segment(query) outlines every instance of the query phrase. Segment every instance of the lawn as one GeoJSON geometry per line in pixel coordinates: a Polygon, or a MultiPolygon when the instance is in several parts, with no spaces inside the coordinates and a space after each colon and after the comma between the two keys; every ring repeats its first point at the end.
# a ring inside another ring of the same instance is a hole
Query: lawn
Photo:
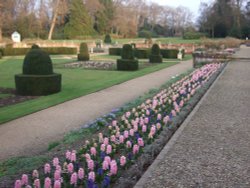
{"type": "MultiPolygon", "coordinates": [[[[166,62],[153,66],[148,66],[138,71],[132,72],[110,71],[93,70],[77,69],[69,69],[55,68],[55,72],[63,74],[62,88],[62,92],[48,96],[42,96],[36,99],[31,100],[23,102],[18,104],[0,108],[0,124],[14,119],[52,106],[78,97],[83,96],[126,81],[170,66],[177,64],[179,62],[166,62]]],[[[0,60],[0,87],[11,88],[15,88],[14,79],[14,74],[21,73],[22,67],[22,61],[23,57],[11,58],[8,57],[0,60]]],[[[53,62],[56,64],[72,62],[71,58],[67,59],[63,59],[59,56],[52,56],[53,62]]]]}

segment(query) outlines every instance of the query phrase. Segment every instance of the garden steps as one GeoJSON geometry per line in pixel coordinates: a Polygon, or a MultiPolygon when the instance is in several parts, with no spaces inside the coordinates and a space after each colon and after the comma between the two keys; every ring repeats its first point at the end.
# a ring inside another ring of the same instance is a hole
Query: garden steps
{"type": "Polygon", "coordinates": [[[64,135],[70,131],[78,129],[87,123],[135,99],[151,89],[160,87],[174,76],[183,73],[192,68],[192,60],[184,61],[178,64],[161,70],[123,83],[73,100],[49,108],[23,117],[0,125],[0,141],[1,145],[0,150],[0,161],[11,157],[24,156],[29,156],[41,153],[47,149],[49,143],[57,141],[63,138],[64,135]]]}
{"type": "MultiPolygon", "coordinates": [[[[158,188],[169,187],[167,188],[186,187],[250,187],[250,175],[249,171],[250,167],[250,116],[250,87],[249,83],[250,77],[250,66],[248,61],[235,61],[229,63],[224,71],[192,113],[182,125],[172,138],[136,185],[135,188],[149,188],[153,187],[158,188]]],[[[250,56],[249,49],[243,48],[236,55],[237,58],[250,56]]]]}

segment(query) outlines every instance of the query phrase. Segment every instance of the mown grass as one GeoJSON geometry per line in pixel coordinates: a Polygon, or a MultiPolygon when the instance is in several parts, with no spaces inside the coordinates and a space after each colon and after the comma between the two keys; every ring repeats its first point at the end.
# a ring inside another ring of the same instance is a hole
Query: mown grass
{"type": "MultiPolygon", "coordinates": [[[[96,70],[74,69],[69,69],[55,68],[55,72],[63,74],[62,85],[62,91],[59,93],[47,96],[42,96],[36,99],[31,100],[16,104],[5,107],[0,108],[0,124],[14,119],[49,107],[78,97],[83,96],[126,81],[131,79],[145,75],[152,72],[157,71],[170,66],[177,64],[177,62],[166,62],[153,66],[145,66],[147,67],[138,71],[131,72],[121,71],[106,71],[96,70]]],[[[22,57],[16,58],[5,58],[0,60],[0,87],[9,88],[15,88],[14,75],[20,73],[22,69],[22,57]]],[[[72,62],[72,59],[59,59],[58,60],[56,56],[52,56],[54,64],[58,64],[63,63],[72,62]]]]}

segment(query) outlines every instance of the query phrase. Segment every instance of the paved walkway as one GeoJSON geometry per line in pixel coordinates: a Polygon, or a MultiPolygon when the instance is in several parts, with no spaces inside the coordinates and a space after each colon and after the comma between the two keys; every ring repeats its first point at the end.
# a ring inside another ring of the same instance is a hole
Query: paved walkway
{"type": "Polygon", "coordinates": [[[21,156],[37,154],[47,149],[48,143],[62,139],[64,134],[70,131],[78,128],[82,125],[105,114],[115,108],[117,108],[142,95],[146,92],[153,88],[161,86],[163,84],[173,76],[184,72],[193,67],[191,61],[186,61],[173,66],[126,82],[103,90],[92,94],[69,101],[64,103],[15,120],[4,124],[0,125],[0,160],[15,156],[21,156]]]}
{"type": "MultiPolygon", "coordinates": [[[[240,188],[250,188],[250,82],[250,61],[242,61],[231,62],[226,68],[224,72],[199,104],[195,109],[192,114],[184,123],[163,150],[155,161],[134,188],[166,188],[186,188],[190,187],[209,188],[221,188],[225,187],[240,188]]],[[[243,48],[238,52],[237,56],[250,58],[250,48],[243,48]]]]}

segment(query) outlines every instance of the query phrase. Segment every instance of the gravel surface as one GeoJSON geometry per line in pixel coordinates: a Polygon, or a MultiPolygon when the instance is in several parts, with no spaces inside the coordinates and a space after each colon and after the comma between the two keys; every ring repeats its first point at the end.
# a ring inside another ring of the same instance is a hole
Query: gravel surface
{"type": "Polygon", "coordinates": [[[17,119],[7,123],[0,125],[0,161],[11,157],[22,156],[28,156],[38,154],[46,150],[50,142],[56,141],[62,139],[65,134],[72,130],[78,129],[79,128],[86,123],[99,117],[135,99],[151,89],[159,87],[177,74],[183,73],[192,68],[192,60],[188,61],[185,61],[171,67],[143,76],[109,88],[100,91],[89,95],[78,98],[33,114],[17,119]]]}
{"type": "MultiPolygon", "coordinates": [[[[220,188],[224,187],[241,188],[250,188],[250,107],[250,61],[236,61],[228,64],[224,72],[203,100],[198,109],[190,119],[181,133],[167,144],[155,162],[148,170],[134,188],[161,188],[165,187],[172,188],[196,187],[203,188],[220,188]]],[[[246,57],[250,57],[250,48],[244,48],[237,54],[246,57]]]]}

